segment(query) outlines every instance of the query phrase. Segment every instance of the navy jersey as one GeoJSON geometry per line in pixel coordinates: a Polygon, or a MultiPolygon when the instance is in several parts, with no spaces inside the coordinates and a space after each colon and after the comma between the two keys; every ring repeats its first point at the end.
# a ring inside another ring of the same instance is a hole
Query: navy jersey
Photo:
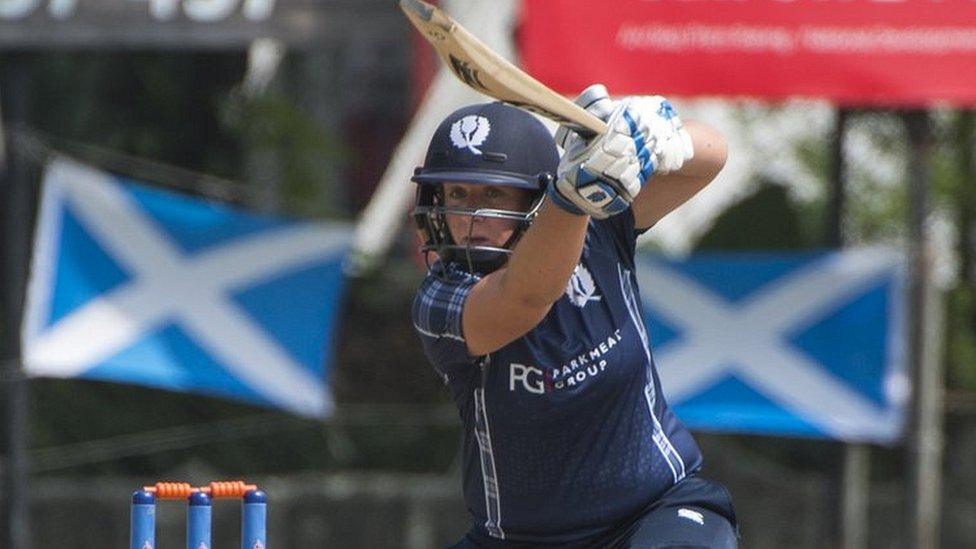
{"type": "Polygon", "coordinates": [[[452,265],[435,264],[418,291],[413,308],[413,321],[430,361],[449,387],[464,425],[463,452],[464,498],[479,531],[494,538],[528,542],[573,543],[597,537],[648,505],[681,479],[700,468],[701,454],[691,435],[669,409],[663,397],[644,326],[634,270],[635,231],[633,214],[629,211],[604,221],[591,220],[582,256],[562,296],[535,329],[484,358],[468,356],[461,321],[464,300],[479,277],[452,265]]]}

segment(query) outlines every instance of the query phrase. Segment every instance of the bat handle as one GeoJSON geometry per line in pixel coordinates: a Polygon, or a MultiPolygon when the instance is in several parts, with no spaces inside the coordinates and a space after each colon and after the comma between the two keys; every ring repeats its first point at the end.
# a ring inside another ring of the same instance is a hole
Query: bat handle
{"type": "MultiPolygon", "coordinates": [[[[572,102],[600,120],[606,121],[610,116],[613,110],[613,103],[604,85],[600,84],[593,84],[587,88],[572,102]]],[[[565,149],[567,145],[567,139],[572,131],[587,141],[597,135],[593,130],[580,124],[564,124],[558,128],[554,137],[557,144],[565,149]]]]}
{"type": "Polygon", "coordinates": [[[600,84],[592,84],[583,91],[573,102],[603,121],[607,121],[612,113],[613,109],[613,103],[610,99],[608,92],[604,85],[600,84]]]}

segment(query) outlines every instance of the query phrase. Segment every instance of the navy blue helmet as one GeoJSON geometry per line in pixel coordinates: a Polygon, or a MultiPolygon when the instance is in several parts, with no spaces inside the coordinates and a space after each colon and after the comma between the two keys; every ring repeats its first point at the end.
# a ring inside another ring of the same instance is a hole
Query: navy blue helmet
{"type": "Polygon", "coordinates": [[[559,156],[553,137],[542,123],[529,113],[500,102],[465,106],[445,118],[433,134],[423,166],[416,169],[412,180],[418,184],[416,203],[412,215],[424,240],[421,250],[426,255],[434,251],[444,263],[456,263],[471,272],[488,273],[504,264],[514,245],[528,227],[537,212],[549,183],[555,177],[559,156]],[[443,186],[444,182],[508,186],[529,191],[532,195],[531,205],[526,211],[445,208],[443,186]],[[453,215],[513,220],[518,222],[515,234],[501,247],[460,244],[450,233],[445,216],[448,211],[453,215]]]}

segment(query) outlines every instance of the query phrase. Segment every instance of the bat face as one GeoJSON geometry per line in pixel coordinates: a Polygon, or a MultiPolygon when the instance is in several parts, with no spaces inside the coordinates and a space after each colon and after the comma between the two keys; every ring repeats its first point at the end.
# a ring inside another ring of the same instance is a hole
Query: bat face
{"type": "Polygon", "coordinates": [[[437,8],[419,0],[399,0],[399,5],[411,22],[435,48],[445,63],[462,82],[478,92],[543,116],[570,127],[585,135],[601,134],[606,130],[606,125],[601,120],[550,89],[504,59],[472,35],[460,25],[437,8]]]}

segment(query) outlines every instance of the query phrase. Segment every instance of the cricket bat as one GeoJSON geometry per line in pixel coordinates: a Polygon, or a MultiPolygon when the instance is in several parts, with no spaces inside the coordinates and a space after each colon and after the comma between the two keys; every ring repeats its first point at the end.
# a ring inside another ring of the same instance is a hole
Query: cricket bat
{"type": "Polygon", "coordinates": [[[398,0],[399,6],[411,22],[433,46],[444,62],[463,83],[479,92],[515,106],[539,114],[569,127],[583,135],[595,135],[604,133],[608,127],[604,122],[592,114],[541,83],[496,53],[441,10],[421,0],[398,0]]]}

